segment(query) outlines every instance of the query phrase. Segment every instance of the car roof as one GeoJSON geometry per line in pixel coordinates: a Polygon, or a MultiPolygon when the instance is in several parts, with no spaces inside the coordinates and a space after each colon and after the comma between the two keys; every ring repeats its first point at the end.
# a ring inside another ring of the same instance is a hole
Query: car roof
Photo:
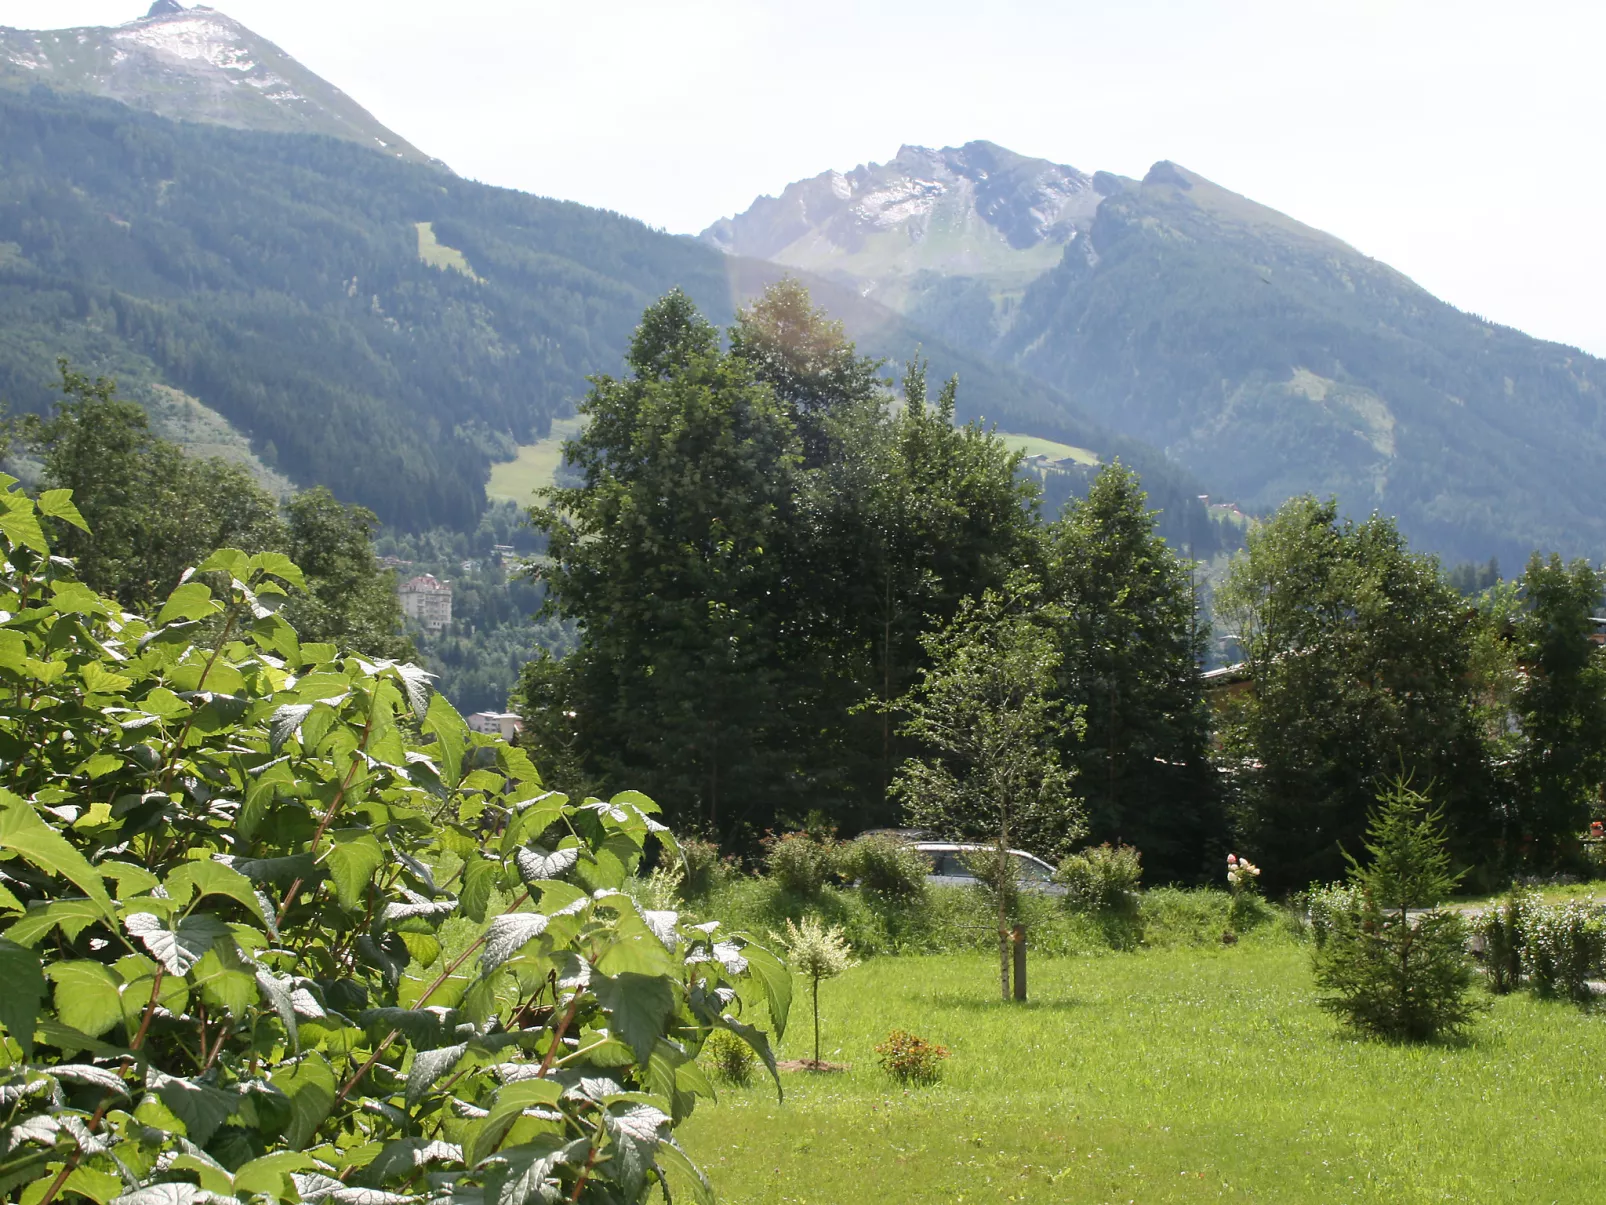
{"type": "MultiPolygon", "coordinates": [[[[993,852],[997,847],[989,845],[942,842],[915,842],[912,847],[923,852],[993,852]]],[[[1045,860],[1025,850],[1011,848],[1005,851],[1011,855],[1028,858],[1049,865],[1045,860]]]]}

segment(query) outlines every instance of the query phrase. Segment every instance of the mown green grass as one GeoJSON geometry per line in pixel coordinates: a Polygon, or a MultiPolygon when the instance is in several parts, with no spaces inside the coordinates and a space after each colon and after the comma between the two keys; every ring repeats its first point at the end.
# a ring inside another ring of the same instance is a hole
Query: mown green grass
{"type": "Polygon", "coordinates": [[[999,432],[999,436],[1011,450],[1019,450],[1028,456],[1045,455],[1053,459],[1071,459],[1080,464],[1093,465],[1099,463],[1097,454],[1091,450],[1040,437],[999,432]]]}
{"type": "MultiPolygon", "coordinates": [[[[1269,935],[1234,947],[1190,948],[1033,960],[1030,1004],[999,1004],[996,962],[978,954],[873,959],[822,988],[823,1054],[852,1068],[831,1075],[787,1074],[784,1104],[767,1085],[723,1089],[718,1104],[701,1106],[680,1134],[731,1205],[897,1205],[916,1202],[1480,1202],[1594,1202],[1606,1195],[1606,1154],[1600,1131],[1606,1112],[1606,1019],[1521,995],[1497,999],[1464,1046],[1397,1047],[1351,1038],[1316,1006],[1304,946],[1269,935]],[[871,1047],[895,1027],[910,1029],[953,1050],[944,1082],[905,1091],[878,1070],[871,1047]]],[[[808,1005],[801,991],[781,1056],[803,1058],[812,1033],[808,1005]]]]}
{"type": "Polygon", "coordinates": [[[552,485],[562,462],[562,447],[564,442],[578,435],[583,425],[583,420],[577,417],[553,419],[550,436],[533,444],[519,446],[516,459],[492,465],[490,478],[486,487],[487,497],[509,499],[521,505],[534,503],[536,490],[552,485]]]}

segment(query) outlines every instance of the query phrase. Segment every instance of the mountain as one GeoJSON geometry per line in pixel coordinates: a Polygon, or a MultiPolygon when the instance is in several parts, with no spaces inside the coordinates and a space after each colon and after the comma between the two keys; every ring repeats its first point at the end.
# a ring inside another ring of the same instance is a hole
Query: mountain
{"type": "Polygon", "coordinates": [[[39,85],[116,100],[172,118],[266,131],[319,134],[349,140],[406,161],[429,162],[428,156],[381,124],[354,100],[267,41],[222,13],[202,5],[187,9],[173,0],[157,0],[146,17],[121,26],[29,31],[0,27],[0,87],[23,88],[39,85]]]}
{"type": "MultiPolygon", "coordinates": [[[[264,465],[298,485],[325,484],[403,530],[472,530],[483,510],[490,465],[543,436],[586,390],[588,374],[619,371],[625,346],[646,305],[680,286],[718,323],[786,270],[764,261],[736,258],[615,214],[475,183],[344,140],[172,121],[116,103],[37,88],[0,92],[0,398],[19,411],[48,407],[54,359],[65,353],[83,370],[111,375],[159,414],[211,415],[201,442],[217,443],[216,426],[232,431],[264,465]]],[[[933,379],[961,374],[960,413],[1127,460],[1142,471],[1174,537],[1208,552],[1215,537],[1197,500],[1198,484],[1150,448],[1090,419],[1051,384],[958,348],[850,289],[805,276],[819,301],[843,318],[863,350],[900,366],[918,352],[929,358],[933,379]]],[[[1086,475],[1071,471],[1053,475],[1056,503],[1086,475]]]]}
{"type": "Polygon", "coordinates": [[[787,187],[778,198],[761,197],[742,215],[714,223],[700,238],[727,253],[759,258],[814,272],[859,287],[864,295],[904,311],[914,306],[920,293],[941,278],[953,276],[990,280],[999,290],[1019,289],[1057,263],[1066,245],[1085,234],[1102,198],[1099,182],[1070,167],[1021,156],[986,141],[938,151],[905,145],[889,163],[862,165],[847,173],[831,171],[787,187]]]}
{"type": "Polygon", "coordinates": [[[723,250],[806,265],[978,355],[1017,367],[1061,391],[1094,420],[1159,445],[1177,462],[1245,509],[1270,509],[1295,492],[1335,493],[1351,513],[1391,512],[1411,539],[1452,559],[1499,559],[1514,567],[1536,546],[1601,557],[1606,548],[1606,361],[1459,312],[1397,272],[1338,240],[1164,161],[1139,181],[1013,156],[987,143],[933,152],[905,147],[894,161],[803,181],[704,232],[702,239],[723,250]]]}

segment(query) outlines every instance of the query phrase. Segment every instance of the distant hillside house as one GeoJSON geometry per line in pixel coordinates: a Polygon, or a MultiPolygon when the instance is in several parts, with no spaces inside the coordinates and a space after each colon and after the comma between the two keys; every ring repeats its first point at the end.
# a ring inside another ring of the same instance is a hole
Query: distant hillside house
{"type": "Polygon", "coordinates": [[[515,713],[500,713],[487,711],[474,713],[465,718],[470,730],[486,734],[502,736],[504,740],[511,741],[522,731],[523,724],[521,718],[515,713]]]}
{"type": "Polygon", "coordinates": [[[452,588],[449,582],[442,582],[429,573],[410,578],[397,589],[404,614],[419,623],[428,631],[438,633],[452,622],[452,588]]]}

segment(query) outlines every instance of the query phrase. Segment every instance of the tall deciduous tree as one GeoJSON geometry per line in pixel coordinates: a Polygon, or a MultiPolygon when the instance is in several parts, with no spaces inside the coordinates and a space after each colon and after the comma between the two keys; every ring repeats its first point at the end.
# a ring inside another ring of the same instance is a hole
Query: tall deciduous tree
{"type": "Polygon", "coordinates": [[[1007,850],[1018,846],[1051,858],[1066,852],[1086,830],[1083,807],[1072,793],[1072,772],[1062,765],[1057,750],[1065,727],[1080,727],[1080,718],[1055,698],[1059,652],[1037,604],[1037,585],[1018,576],[1006,591],[991,590],[961,604],[953,623],[922,638],[931,663],[899,705],[908,715],[903,731],[926,748],[927,756],[906,760],[893,787],[909,822],[958,841],[991,843],[996,859],[988,876],[996,898],[1002,996],[1009,999],[1010,934],[1008,909],[1013,886],[1007,850]]]}
{"type": "Polygon", "coordinates": [[[1087,804],[1091,840],[1138,845],[1151,876],[1159,880],[1192,879],[1214,868],[1222,849],[1224,817],[1210,753],[1209,717],[1199,676],[1206,631],[1198,616],[1191,567],[1178,558],[1155,532],[1155,519],[1134,471],[1116,462],[1099,472],[1086,499],[1074,503],[1046,532],[1048,593],[1061,610],[1059,690],[1086,717],[1085,733],[1062,746],[1062,755],[1078,772],[1078,788],[1087,804]]]}
{"type": "Polygon", "coordinates": [[[1391,520],[1376,516],[1361,524],[1339,518],[1335,501],[1294,498],[1252,536],[1218,596],[1219,611],[1245,651],[1253,687],[1229,716],[1224,732],[1227,751],[1236,757],[1236,815],[1242,841],[1259,859],[1269,881],[1286,887],[1337,878],[1344,868],[1342,849],[1360,847],[1369,805],[1382,783],[1401,773],[1433,784],[1451,826],[1452,846],[1467,861],[1477,858],[1490,825],[1468,670],[1472,614],[1460,596],[1444,582],[1435,558],[1410,552],[1391,520]]]}
{"type": "Polygon", "coordinates": [[[1602,576],[1584,560],[1564,564],[1560,557],[1533,555],[1521,580],[1524,605],[1514,622],[1513,649],[1520,672],[1513,702],[1520,733],[1520,748],[1515,765],[1513,803],[1506,816],[1508,851],[1516,864],[1529,869],[1553,870],[1573,858],[1606,774],[1606,651],[1592,642],[1592,618],[1602,599],[1602,576]]]}
{"type": "Polygon", "coordinates": [[[804,501],[809,525],[808,552],[823,589],[818,650],[831,665],[842,708],[859,704],[858,721],[840,727],[843,763],[854,767],[852,791],[872,823],[909,745],[899,738],[890,708],[930,660],[921,636],[955,618],[964,599],[1005,584],[1012,572],[1037,560],[1035,486],[1015,475],[1020,456],[980,424],[953,425],[958,381],[947,382],[934,402],[928,397],[924,365],[909,364],[903,382],[903,405],[895,409],[883,404],[845,408],[831,422],[834,458],[806,480],[804,501]]]}
{"type": "Polygon", "coordinates": [[[819,467],[831,453],[830,418],[850,408],[878,402],[883,392],[880,377],[881,362],[857,354],[840,321],[830,319],[824,310],[814,307],[806,287],[789,276],[768,288],[761,297],[739,312],[730,332],[730,353],[750,364],[757,378],[770,384],[791,415],[800,439],[804,467],[819,467]]]}
{"type": "Polygon", "coordinates": [[[648,310],[631,346],[628,378],[597,377],[581,408],[589,424],[567,451],[584,484],[551,490],[531,518],[548,538],[551,563],[544,571],[556,610],[583,624],[583,643],[570,669],[570,699],[587,748],[607,752],[604,768],[643,782],[680,818],[731,837],[772,806],[795,761],[780,649],[786,592],[784,544],[792,529],[797,444],[788,414],[745,360],[720,353],[717,333],[677,291],[648,310]]]}

